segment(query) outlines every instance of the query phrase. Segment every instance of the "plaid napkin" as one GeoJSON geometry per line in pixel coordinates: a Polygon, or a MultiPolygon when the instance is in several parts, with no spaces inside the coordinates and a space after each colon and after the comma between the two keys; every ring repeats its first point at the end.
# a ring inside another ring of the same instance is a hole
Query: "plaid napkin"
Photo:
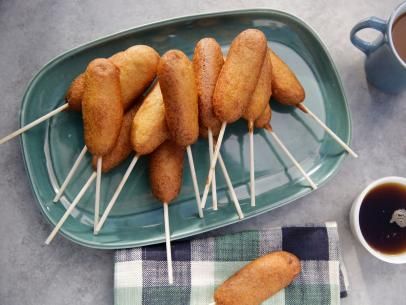
{"type": "Polygon", "coordinates": [[[136,305],[140,304],[151,305],[207,305],[213,301],[213,295],[216,287],[238,270],[249,262],[269,252],[282,249],[291,252],[300,258],[302,266],[302,271],[292,284],[262,304],[315,305],[319,304],[328,305],[340,304],[340,296],[344,298],[347,294],[348,283],[344,267],[341,261],[337,228],[335,221],[321,225],[311,226],[274,228],[263,231],[246,231],[233,234],[186,241],[173,242],[172,247],[174,278],[174,285],[169,286],[167,280],[167,270],[165,245],[159,245],[133,249],[117,250],[115,256],[115,305],[136,305]]]}

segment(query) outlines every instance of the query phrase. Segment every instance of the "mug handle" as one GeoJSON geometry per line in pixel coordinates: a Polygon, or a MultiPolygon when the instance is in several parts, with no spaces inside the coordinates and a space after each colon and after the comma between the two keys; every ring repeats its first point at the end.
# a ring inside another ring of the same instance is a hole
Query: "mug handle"
{"type": "Polygon", "coordinates": [[[361,21],[353,27],[350,34],[350,38],[353,45],[359,49],[367,55],[368,55],[375,50],[380,46],[381,46],[384,41],[384,36],[379,38],[372,42],[368,42],[363,40],[356,35],[358,31],[367,28],[371,28],[376,30],[380,32],[385,36],[387,26],[387,22],[377,17],[371,17],[361,21]]]}

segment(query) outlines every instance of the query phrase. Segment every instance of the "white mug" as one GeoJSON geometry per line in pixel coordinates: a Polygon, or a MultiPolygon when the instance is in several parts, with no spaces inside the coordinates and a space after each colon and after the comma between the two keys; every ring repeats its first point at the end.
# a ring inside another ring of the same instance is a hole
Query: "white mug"
{"type": "Polygon", "coordinates": [[[386,254],[378,251],[371,247],[365,239],[361,231],[359,220],[360,209],[363,201],[366,195],[374,188],[383,184],[390,183],[394,183],[401,184],[406,186],[406,178],[400,177],[393,176],[389,177],[385,177],[377,180],[368,185],[354,201],[350,213],[350,222],[351,228],[353,233],[363,246],[366,250],[379,259],[386,262],[396,264],[401,264],[406,263],[406,252],[401,253],[397,254],[386,254]]]}

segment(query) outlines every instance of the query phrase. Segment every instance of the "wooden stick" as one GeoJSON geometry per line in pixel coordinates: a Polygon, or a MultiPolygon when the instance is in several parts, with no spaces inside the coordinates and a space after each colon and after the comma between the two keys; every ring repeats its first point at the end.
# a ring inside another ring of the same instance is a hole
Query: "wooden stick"
{"type": "Polygon", "coordinates": [[[193,157],[190,145],[186,147],[188,158],[191,175],[194,189],[196,200],[199,215],[200,219],[204,217],[200,199],[200,193],[197,180],[196,174],[193,157]]]}
{"type": "Polygon", "coordinates": [[[303,175],[310,185],[314,190],[317,189],[317,186],[312,180],[302,167],[296,160],[283,143],[275,133],[271,130],[267,129],[273,137],[280,147],[301,173],[303,175]]]}
{"type": "Polygon", "coordinates": [[[53,116],[63,111],[69,107],[69,103],[66,103],[61,106],[41,117],[21,128],[8,135],[1,139],[0,140],[0,144],[2,144],[19,135],[23,133],[33,127],[39,124],[53,116]]]}
{"type": "Polygon", "coordinates": [[[254,140],[253,131],[252,128],[249,132],[249,148],[250,154],[249,152],[250,162],[250,187],[251,203],[251,207],[255,207],[256,206],[256,202],[255,183],[255,173],[254,154],[254,140]]]}
{"type": "Polygon", "coordinates": [[[99,217],[100,203],[101,183],[101,179],[102,161],[102,157],[98,157],[97,162],[97,172],[96,183],[95,198],[94,217],[94,234],[96,234],[96,228],[98,223],[99,217]]]}
{"type": "MultiPolygon", "coordinates": [[[[218,209],[217,193],[216,186],[216,176],[214,173],[212,181],[212,202],[213,210],[217,211],[218,209]]],[[[213,141],[213,134],[211,128],[208,128],[208,136],[209,148],[210,162],[212,161],[213,157],[213,152],[214,148],[213,141]]]]}
{"type": "Polygon", "coordinates": [[[167,203],[163,203],[164,217],[165,236],[166,244],[167,264],[168,281],[171,286],[173,283],[173,276],[172,257],[171,246],[170,233],[169,216],[168,205],[167,203]]]}
{"type": "Polygon", "coordinates": [[[98,234],[107,218],[110,212],[117,200],[124,186],[127,181],[137,162],[139,158],[138,154],[133,157],[133,158],[123,177],[113,195],[105,210],[96,227],[95,234],[98,234]]]}
{"type": "Polygon", "coordinates": [[[56,235],[66,220],[72,212],[73,210],[79,202],[90,186],[96,177],[96,172],[93,172],[92,174],[87,181],[75,198],[69,207],[59,221],[51,233],[48,237],[45,242],[45,244],[49,245],[56,235]]]}
{"type": "Polygon", "coordinates": [[[53,202],[57,202],[60,199],[69,183],[76,171],[81,162],[85,155],[87,151],[88,150],[86,145],[85,145],[73,165],[64,181],[56,195],[53,200],[53,202]]]}
{"type": "Polygon", "coordinates": [[[219,162],[221,168],[227,184],[228,188],[238,215],[240,219],[244,219],[244,215],[242,211],[237,197],[226,168],[222,156],[221,158],[221,154],[218,154],[218,158],[219,162]]]}
{"type": "Polygon", "coordinates": [[[351,155],[356,158],[359,156],[345,143],[323,122],[312,112],[302,103],[301,102],[299,109],[302,109],[304,112],[309,114],[325,131],[340,145],[351,155]]]}
{"type": "Polygon", "coordinates": [[[202,208],[204,208],[206,203],[210,187],[213,177],[215,170],[215,168],[220,150],[221,144],[224,136],[225,130],[227,123],[223,122],[219,133],[217,142],[215,148],[208,175],[201,203],[202,208]]]}
{"type": "Polygon", "coordinates": [[[213,302],[208,305],[216,305],[216,302],[213,302]]]}

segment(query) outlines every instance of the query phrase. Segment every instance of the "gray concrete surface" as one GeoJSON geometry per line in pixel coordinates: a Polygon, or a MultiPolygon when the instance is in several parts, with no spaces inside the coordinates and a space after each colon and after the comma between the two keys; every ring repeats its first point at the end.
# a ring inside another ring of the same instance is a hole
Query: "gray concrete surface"
{"type": "MultiPolygon", "coordinates": [[[[244,223],[243,228],[256,228],[266,225],[294,224],[334,220],[338,221],[344,257],[351,282],[351,290],[347,299],[343,300],[343,305],[405,304],[404,287],[406,280],[406,266],[395,266],[383,263],[372,257],[355,241],[349,229],[348,214],[351,202],[367,183],[382,176],[393,175],[406,175],[406,143],[404,139],[406,128],[406,95],[396,96],[385,95],[367,85],[363,69],[364,56],[350,44],[348,37],[351,27],[362,18],[374,15],[386,18],[399,1],[395,0],[379,1],[360,0],[326,1],[322,0],[306,1],[301,0],[251,1],[190,1],[186,0],[158,1],[104,1],[0,0],[0,130],[1,135],[17,128],[17,118],[21,99],[28,81],[47,61],[62,52],[93,39],[124,29],[170,17],[205,12],[254,7],[264,7],[285,10],[302,18],[316,29],[328,47],[341,75],[352,113],[353,123],[353,148],[361,155],[358,160],[347,158],[337,176],[316,192],[292,204],[244,223]]],[[[40,304],[44,305],[81,304],[96,304],[101,305],[113,303],[113,273],[112,252],[92,250],[74,244],[62,238],[57,238],[51,247],[45,247],[43,243],[51,229],[36,207],[23,166],[18,141],[13,141],[1,146],[0,153],[0,216],[0,305],[40,304]]],[[[238,230],[236,226],[221,231],[238,230]]]]}

